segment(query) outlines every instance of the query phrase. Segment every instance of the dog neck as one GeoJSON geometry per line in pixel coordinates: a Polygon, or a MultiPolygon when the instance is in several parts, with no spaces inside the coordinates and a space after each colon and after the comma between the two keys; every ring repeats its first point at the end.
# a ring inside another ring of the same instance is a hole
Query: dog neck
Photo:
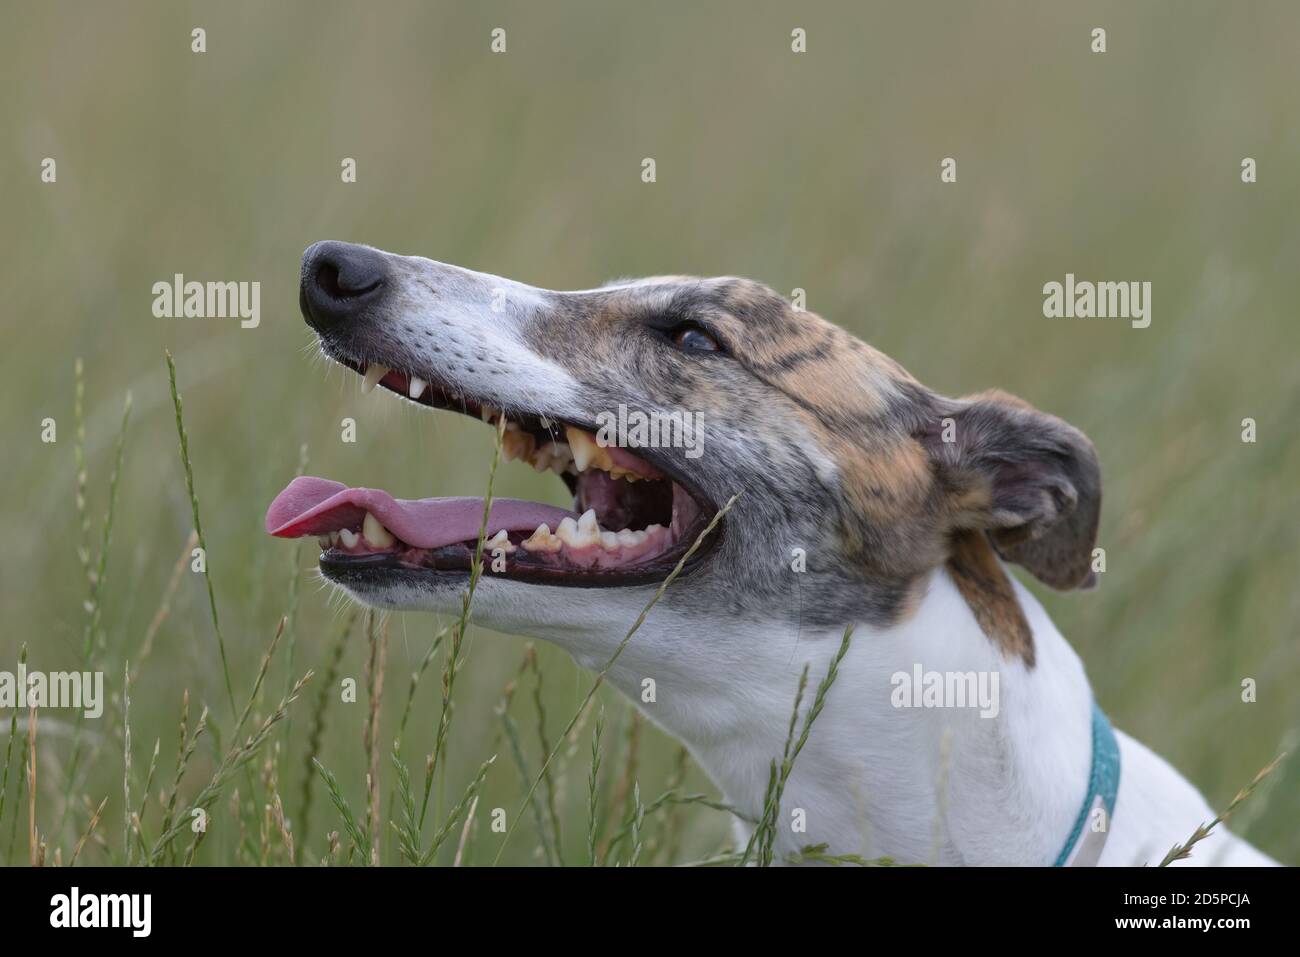
{"type": "MultiPolygon", "coordinates": [[[[810,845],[828,844],[830,853],[891,857],[900,863],[984,865],[1051,863],[1069,832],[1084,794],[1091,760],[1090,689],[1081,663],[1034,597],[1018,583],[1012,584],[1032,633],[1034,665],[991,642],[947,569],[936,570],[912,618],[891,628],[859,627],[786,785],[776,829],[776,859],[784,860],[810,845]],[[977,701],[925,700],[921,688],[912,688],[910,707],[899,689],[919,674],[963,675],[996,687],[996,716],[983,716],[977,701]]],[[[635,635],[608,676],[658,724],[685,743],[731,804],[754,820],[761,814],[772,760],[782,756],[800,673],[808,662],[810,680],[800,709],[805,713],[841,644],[842,632],[765,628],[733,621],[680,621],[667,611],[635,635]],[[646,701],[647,678],[653,679],[653,701],[646,701]]],[[[583,664],[600,668],[594,648],[570,648],[583,664]]]]}

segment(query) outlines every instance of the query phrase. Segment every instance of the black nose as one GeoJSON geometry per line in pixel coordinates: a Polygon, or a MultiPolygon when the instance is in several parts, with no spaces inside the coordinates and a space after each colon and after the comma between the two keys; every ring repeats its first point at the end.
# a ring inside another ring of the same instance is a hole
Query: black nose
{"type": "Polygon", "coordinates": [[[304,252],[300,288],[300,308],[308,324],[320,331],[354,319],[383,295],[387,273],[385,255],[369,247],[334,241],[322,241],[312,245],[304,252]]]}

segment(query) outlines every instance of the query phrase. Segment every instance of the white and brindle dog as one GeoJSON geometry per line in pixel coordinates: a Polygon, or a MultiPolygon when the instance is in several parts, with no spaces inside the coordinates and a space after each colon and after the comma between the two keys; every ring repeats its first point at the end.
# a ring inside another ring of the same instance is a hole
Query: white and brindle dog
{"type": "MultiPolygon", "coordinates": [[[[1109,726],[1097,708],[1082,663],[1039,604],[1002,564],[1013,562],[1056,590],[1089,587],[1101,496],[1098,461],[1090,441],[1077,429],[1002,392],[952,400],[928,390],[891,359],[757,283],[735,278],[652,277],[580,292],[554,292],[449,265],[334,241],[308,248],[301,272],[301,307],[328,358],[423,406],[452,409],[493,422],[505,416],[504,453],[558,473],[574,496],[574,511],[512,499],[494,501],[473,619],[495,629],[550,640],[592,670],[604,667],[655,592],[726,501],[742,493],[651,611],[607,676],[658,725],[683,742],[736,808],[758,819],[773,761],[783,753],[798,679],[807,662],[815,687],[853,625],[852,644],[784,791],[775,848],[777,861],[824,842],[829,852],[958,865],[1139,864],[1156,860],[1214,815],[1202,795],[1158,755],[1109,726]],[[921,674],[998,676],[998,707],[899,707],[899,677],[921,674]],[[693,445],[641,441],[601,428],[621,406],[627,419],[666,424],[703,421],[693,445]],[[655,681],[654,703],[640,702],[644,679],[655,681]]],[[[481,498],[397,500],[382,491],[300,477],[271,504],[266,527],[277,536],[320,536],[322,574],[367,606],[459,613],[481,529],[481,498]]],[[[1270,864],[1268,858],[1221,827],[1195,848],[1191,863],[1270,864]]]]}

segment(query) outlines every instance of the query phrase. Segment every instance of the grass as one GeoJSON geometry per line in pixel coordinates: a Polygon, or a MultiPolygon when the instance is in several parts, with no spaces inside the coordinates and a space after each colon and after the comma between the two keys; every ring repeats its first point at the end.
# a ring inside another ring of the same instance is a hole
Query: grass
{"type": "Polygon", "coordinates": [[[1179,860],[1183,860],[1192,856],[1192,849],[1201,841],[1208,837],[1215,827],[1223,823],[1238,810],[1241,805],[1252,796],[1261,783],[1273,772],[1286,756],[1284,752],[1259,771],[1251,782],[1237,793],[1227,807],[1208,823],[1199,826],[1185,842],[1171,848],[1157,866],[1166,867],[1179,860]]]}
{"type": "MultiPolygon", "coordinates": [[[[992,7],[826,3],[798,10],[810,52],[790,54],[788,5],[732,0],[649,18],[584,0],[562,10],[506,0],[492,12],[511,31],[508,55],[485,54],[485,15],[472,5],[385,5],[372,25],[306,15],[296,0],[207,10],[210,52],[189,54],[187,11],[158,0],[143,31],[110,10],[85,9],[72,32],[57,8],[34,10],[0,37],[0,69],[17,146],[0,157],[9,192],[6,332],[2,423],[12,451],[0,476],[9,544],[0,556],[4,665],[103,670],[111,695],[98,722],[59,712],[0,714],[0,864],[63,863],[364,864],[316,763],[328,768],[348,804],[384,863],[537,864],[550,851],[563,862],[736,864],[729,813],[680,747],[562,653],[539,643],[525,666],[523,641],[415,613],[389,616],[383,695],[367,695],[365,621],[313,584],[309,549],[265,538],[260,512],[311,454],[311,472],[400,494],[481,494],[494,441],[481,424],[405,413],[306,360],[295,278],[302,248],[323,237],[357,240],[558,288],[586,288],[614,276],[689,272],[754,276],[780,290],[807,289],[808,307],[849,328],[949,395],[1000,386],[1084,428],[1099,449],[1106,487],[1101,532],[1109,567],[1095,593],[1043,596],[1113,721],[1167,758],[1222,808],[1300,725],[1293,688],[1299,680],[1300,369],[1293,309],[1300,144],[1281,118],[1294,115],[1294,5],[1262,1],[1248,18],[1211,5],[1101,3],[1085,15],[1000,0],[992,7]],[[1065,274],[1154,282],[1152,328],[1045,322],[1039,290],[1065,274]],[[261,280],[262,324],[153,318],[148,289],[178,271],[193,279],[261,280]],[[1094,58],[1082,42],[1094,17],[1109,24],[1112,50],[1094,58]],[[240,764],[228,765],[284,701],[286,711],[240,764]],[[58,184],[39,183],[32,157],[58,158],[58,184]],[[1244,186],[1236,174],[1242,155],[1260,159],[1260,182],[1244,186]],[[286,629],[253,696],[269,639],[283,616],[286,629]],[[957,157],[959,182],[941,186],[936,164],[957,157]],[[38,444],[35,422],[57,419],[58,442],[38,444]],[[358,182],[338,181],[340,156],[358,158],[358,182]],[[129,661],[130,771],[121,677],[129,661]],[[310,52],[348,45],[344,68],[310,52]],[[658,183],[640,182],[642,157],[657,158],[658,183]],[[357,443],[339,442],[341,418],[356,419],[357,443]],[[1258,443],[1239,441],[1245,416],[1258,421],[1258,443]]],[[[1231,818],[1231,827],[1285,862],[1300,863],[1300,764],[1285,762],[1231,818]]],[[[554,501],[556,488],[525,470],[501,469],[493,493],[554,501]]],[[[773,754],[775,787],[787,755],[773,754]]]]}
{"type": "Polygon", "coordinates": [[[803,670],[795,696],[787,735],[780,764],[773,760],[767,791],[764,798],[762,813],[742,856],[741,864],[750,862],[752,854],[756,854],[759,866],[769,866],[773,862],[774,848],[782,797],[796,758],[809,738],[813,723],[822,711],[828,694],[838,674],[838,668],[850,646],[852,631],[851,627],[845,629],[840,647],[830,662],[825,676],[819,685],[812,704],[806,711],[798,739],[794,735],[808,678],[808,665],[803,670]]]}
{"type": "Polygon", "coordinates": [[[171,395],[175,412],[181,459],[193,517],[193,532],[198,543],[199,553],[198,559],[202,565],[202,572],[207,589],[209,607],[213,629],[217,643],[231,712],[235,714],[236,708],[227,655],[220,625],[213,583],[207,561],[207,547],[203,532],[189,451],[188,440],[183,421],[182,400],[177,388],[175,363],[170,351],[165,351],[171,395]]]}

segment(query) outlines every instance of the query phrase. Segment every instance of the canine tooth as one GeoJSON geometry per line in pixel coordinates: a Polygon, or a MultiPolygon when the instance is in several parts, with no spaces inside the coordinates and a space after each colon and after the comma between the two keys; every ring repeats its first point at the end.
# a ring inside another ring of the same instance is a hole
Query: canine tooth
{"type": "Polygon", "coordinates": [[[344,547],[350,549],[354,547],[359,540],[359,536],[346,528],[339,531],[340,540],[344,547]]]}
{"type": "Polygon", "coordinates": [[[318,537],[318,544],[323,549],[328,549],[331,544],[331,537],[327,534],[318,537]]]}
{"type": "Polygon", "coordinates": [[[329,533],[330,541],[332,545],[337,545],[340,539],[340,535],[338,530],[334,530],[329,533]]]}
{"type": "Polygon", "coordinates": [[[552,420],[544,416],[539,417],[539,421],[543,429],[550,429],[553,424],[552,420]]]}
{"type": "Polygon", "coordinates": [[[579,472],[584,471],[591,465],[608,472],[613,463],[609,451],[598,445],[594,437],[584,430],[566,425],[566,434],[575,465],[579,472]]]}
{"type": "Polygon", "coordinates": [[[367,512],[364,517],[362,534],[367,543],[374,547],[383,548],[391,547],[395,542],[395,538],[371,513],[367,512]]]}
{"type": "Polygon", "coordinates": [[[594,444],[585,432],[570,426],[566,426],[566,434],[576,468],[580,472],[585,470],[591,459],[594,444]]]}
{"type": "Polygon", "coordinates": [[[371,392],[382,378],[390,371],[388,367],[376,363],[369,365],[365,371],[361,388],[363,394],[367,394],[371,392]]]}
{"type": "Polygon", "coordinates": [[[484,403],[480,408],[480,416],[483,421],[489,423],[493,422],[500,413],[498,410],[484,403]]]}
{"type": "Polygon", "coordinates": [[[412,399],[419,399],[427,387],[428,383],[416,376],[411,376],[409,380],[408,391],[408,396],[412,399]]]}

